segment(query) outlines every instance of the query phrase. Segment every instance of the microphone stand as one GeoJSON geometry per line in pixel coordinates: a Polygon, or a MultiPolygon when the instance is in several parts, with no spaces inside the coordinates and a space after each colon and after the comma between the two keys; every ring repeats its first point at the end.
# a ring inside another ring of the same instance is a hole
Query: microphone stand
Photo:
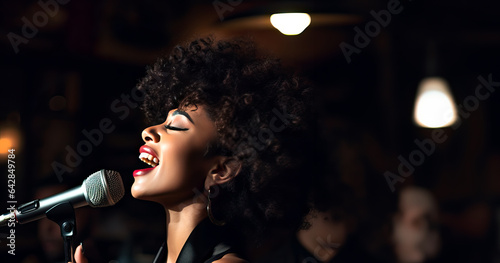
{"type": "Polygon", "coordinates": [[[74,262],[74,247],[73,249],[74,238],[76,235],[76,223],[74,209],[72,205],[68,202],[64,202],[54,206],[45,212],[48,219],[56,223],[60,226],[61,234],[63,238],[64,242],[64,246],[65,262],[74,262]]]}

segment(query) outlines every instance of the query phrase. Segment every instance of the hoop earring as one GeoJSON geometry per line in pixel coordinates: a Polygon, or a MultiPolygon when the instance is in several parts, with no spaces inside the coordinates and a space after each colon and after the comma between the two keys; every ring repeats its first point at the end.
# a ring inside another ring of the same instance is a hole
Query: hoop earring
{"type": "Polygon", "coordinates": [[[207,208],[206,206],[208,216],[210,220],[213,224],[218,226],[222,226],[226,224],[226,222],[218,220],[213,216],[211,205],[211,201],[210,197],[211,193],[211,188],[209,188],[208,191],[208,201],[207,208]]]}

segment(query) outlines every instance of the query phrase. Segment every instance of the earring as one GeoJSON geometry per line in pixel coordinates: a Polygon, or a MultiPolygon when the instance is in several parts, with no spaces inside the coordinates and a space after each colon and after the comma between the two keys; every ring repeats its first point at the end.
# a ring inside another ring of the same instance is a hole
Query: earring
{"type": "Polygon", "coordinates": [[[218,226],[222,226],[225,225],[226,222],[218,220],[214,217],[212,213],[211,202],[210,195],[211,197],[211,188],[209,188],[208,191],[208,203],[206,209],[207,209],[207,213],[209,218],[212,223],[218,226]]]}

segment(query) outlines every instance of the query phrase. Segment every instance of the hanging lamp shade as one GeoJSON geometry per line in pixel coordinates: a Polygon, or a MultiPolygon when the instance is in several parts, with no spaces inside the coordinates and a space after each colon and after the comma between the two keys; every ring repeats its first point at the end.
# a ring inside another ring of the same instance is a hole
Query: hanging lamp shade
{"type": "Polygon", "coordinates": [[[270,20],[271,24],[283,34],[286,35],[297,35],[301,33],[309,26],[311,22],[311,18],[309,14],[305,13],[278,13],[270,15],[270,20]]]}
{"type": "Polygon", "coordinates": [[[334,2],[288,1],[268,1],[260,4],[248,5],[248,8],[243,8],[239,11],[233,11],[222,20],[219,26],[229,29],[265,29],[274,28],[286,35],[297,35],[304,31],[308,26],[315,27],[333,27],[360,24],[364,19],[354,7],[348,8],[343,7],[334,2]]]}
{"type": "Polygon", "coordinates": [[[418,88],[414,109],[414,120],[417,125],[428,128],[437,128],[451,126],[457,121],[457,111],[455,102],[448,86],[447,81],[442,78],[436,77],[430,77],[422,80],[418,88]]]}

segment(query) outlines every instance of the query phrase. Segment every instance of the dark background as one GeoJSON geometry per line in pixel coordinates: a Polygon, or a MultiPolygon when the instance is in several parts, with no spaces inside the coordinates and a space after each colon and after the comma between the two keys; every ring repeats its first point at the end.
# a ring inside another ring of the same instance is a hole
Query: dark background
{"type": "MultiPolygon", "coordinates": [[[[8,37],[10,32],[22,36],[23,16],[31,22],[35,13],[44,11],[36,1],[1,1],[0,10],[0,137],[13,137],[16,157],[16,200],[20,203],[30,201],[38,182],[56,177],[52,165],[55,161],[67,165],[67,147],[74,149],[86,138],[81,131],[98,129],[101,119],[109,118],[116,129],[104,135],[102,142],[94,146],[73,170],[62,175],[63,181],[76,185],[98,169],[111,169],[121,172],[127,191],[125,199],[112,208],[99,209],[100,217],[94,233],[110,248],[106,257],[128,256],[124,249],[135,255],[153,254],[164,234],[161,208],[153,204],[134,200],[128,190],[133,182],[132,171],[139,166],[138,149],[142,143],[140,133],[146,126],[134,100],[129,104],[122,102],[122,96],[129,96],[148,65],[179,42],[210,34],[219,39],[235,36],[250,36],[260,48],[282,59],[283,63],[309,78],[317,86],[322,138],[328,149],[326,174],[334,174],[352,189],[361,209],[368,235],[374,236],[389,225],[396,206],[398,192],[404,185],[418,185],[430,190],[439,202],[445,241],[443,252],[451,251],[445,259],[457,262],[493,262],[498,248],[498,203],[500,195],[500,161],[497,116],[500,110],[500,96],[494,92],[456,129],[444,128],[448,138],[409,176],[392,192],[384,176],[385,171],[397,172],[400,155],[406,158],[417,148],[413,140],[431,138],[431,129],[417,128],[412,122],[412,112],[418,83],[428,74],[437,74],[447,79],[457,104],[462,104],[466,97],[474,94],[480,75],[500,82],[500,3],[496,1],[420,1],[401,1],[402,13],[392,15],[390,22],[348,63],[339,46],[343,41],[354,46],[355,26],[363,30],[367,22],[374,20],[369,11],[387,10],[387,1],[308,1],[312,10],[333,15],[339,12],[347,12],[361,18],[359,22],[315,24],[314,15],[312,24],[299,36],[284,36],[269,25],[261,25],[258,14],[269,9],[269,2],[245,0],[224,13],[222,22],[212,1],[134,1],[130,0],[90,1],[74,0],[62,5],[28,42],[19,44],[17,54],[8,37]],[[250,14],[258,17],[245,23],[237,23],[250,14]],[[428,66],[430,53],[436,63],[428,66]],[[435,45],[434,53],[429,52],[429,43],[435,45]],[[112,105],[123,107],[115,111],[112,105]]],[[[16,251],[30,253],[37,245],[34,225],[17,225],[16,251]]],[[[4,204],[7,197],[7,156],[0,152],[2,161],[0,199],[4,204]]],[[[13,259],[6,253],[6,230],[1,230],[0,258],[13,259]]]]}

